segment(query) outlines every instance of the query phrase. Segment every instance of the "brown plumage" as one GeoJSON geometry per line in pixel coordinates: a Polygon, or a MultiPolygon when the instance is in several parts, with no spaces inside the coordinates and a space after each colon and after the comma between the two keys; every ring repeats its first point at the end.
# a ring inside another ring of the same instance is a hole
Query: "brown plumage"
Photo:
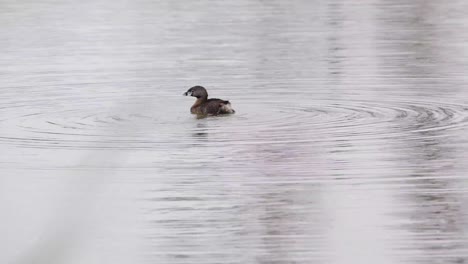
{"type": "Polygon", "coordinates": [[[231,107],[230,102],[223,100],[214,98],[208,99],[208,94],[205,88],[201,86],[194,86],[184,93],[184,95],[189,96],[196,97],[197,99],[194,104],[190,109],[192,114],[203,115],[212,115],[229,114],[236,113],[231,107]]]}

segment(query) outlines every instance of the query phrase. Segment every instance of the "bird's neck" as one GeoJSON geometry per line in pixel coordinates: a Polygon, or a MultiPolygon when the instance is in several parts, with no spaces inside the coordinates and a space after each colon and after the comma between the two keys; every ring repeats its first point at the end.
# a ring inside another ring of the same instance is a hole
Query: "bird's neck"
{"type": "Polygon", "coordinates": [[[206,96],[204,97],[197,98],[197,99],[192,107],[196,107],[207,101],[207,97],[206,96]]]}

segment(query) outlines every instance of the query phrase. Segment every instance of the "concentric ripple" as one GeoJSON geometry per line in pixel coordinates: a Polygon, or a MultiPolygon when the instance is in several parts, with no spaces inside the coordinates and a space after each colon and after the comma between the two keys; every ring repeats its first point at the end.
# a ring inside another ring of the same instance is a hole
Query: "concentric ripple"
{"type": "MultiPolygon", "coordinates": [[[[345,132],[353,129],[370,131],[380,127],[392,127],[396,129],[395,133],[413,133],[429,131],[446,130],[454,129],[460,127],[465,126],[468,120],[468,108],[460,104],[442,104],[434,102],[410,102],[400,101],[396,102],[388,101],[373,102],[363,101],[349,101],[339,103],[333,102],[320,108],[315,107],[307,108],[296,108],[295,111],[305,113],[320,111],[324,112],[320,120],[314,120],[316,129],[320,130],[345,132]]],[[[390,130],[380,136],[389,136],[390,130]]]]}
{"type": "Polygon", "coordinates": [[[3,144],[25,147],[52,148],[106,148],[129,149],[149,149],[166,145],[185,145],[193,142],[194,136],[199,138],[210,134],[210,143],[239,144],[287,143],[325,140],[323,136],[331,140],[343,138],[362,139],[395,137],[409,134],[456,130],[468,126],[468,106],[454,103],[439,103],[428,101],[358,101],[318,100],[305,105],[294,106],[282,105],[273,108],[267,105],[263,107],[274,110],[259,113],[248,104],[238,106],[238,114],[227,117],[214,117],[196,120],[184,111],[171,115],[155,115],[135,112],[111,113],[89,109],[71,109],[60,111],[27,112],[24,106],[20,112],[17,108],[1,108],[2,115],[10,118],[1,120],[2,128],[0,139],[3,144]],[[15,116],[12,112],[21,114],[15,116]]]}
{"type": "Polygon", "coordinates": [[[283,106],[275,113],[261,113],[259,118],[250,120],[242,124],[234,123],[232,127],[222,129],[243,131],[250,136],[252,131],[260,132],[256,139],[261,143],[276,143],[299,142],[322,141],[327,139],[336,140],[343,138],[356,140],[363,139],[396,137],[410,134],[443,131],[447,132],[468,126],[468,106],[461,104],[439,103],[427,101],[381,101],[377,102],[365,101],[354,101],[322,100],[310,103],[312,106],[283,106]]]}

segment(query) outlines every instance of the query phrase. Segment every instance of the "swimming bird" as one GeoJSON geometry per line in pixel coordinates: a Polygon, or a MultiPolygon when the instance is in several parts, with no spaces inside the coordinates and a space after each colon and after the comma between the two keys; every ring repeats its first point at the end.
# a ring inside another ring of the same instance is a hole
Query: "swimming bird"
{"type": "Polygon", "coordinates": [[[208,94],[205,88],[201,86],[194,86],[189,89],[183,95],[188,96],[196,97],[197,99],[190,109],[192,114],[203,115],[213,115],[228,114],[232,114],[236,112],[231,106],[230,102],[222,99],[212,98],[208,99],[208,94]]]}

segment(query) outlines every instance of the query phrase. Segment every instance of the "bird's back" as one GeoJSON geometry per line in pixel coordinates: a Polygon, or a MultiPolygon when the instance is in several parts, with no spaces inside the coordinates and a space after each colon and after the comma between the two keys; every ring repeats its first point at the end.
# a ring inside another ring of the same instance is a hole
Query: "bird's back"
{"type": "Polygon", "coordinates": [[[232,113],[236,112],[232,109],[229,101],[227,101],[215,98],[211,98],[206,101],[193,109],[192,110],[193,113],[207,115],[211,115],[226,114],[232,113]]]}

